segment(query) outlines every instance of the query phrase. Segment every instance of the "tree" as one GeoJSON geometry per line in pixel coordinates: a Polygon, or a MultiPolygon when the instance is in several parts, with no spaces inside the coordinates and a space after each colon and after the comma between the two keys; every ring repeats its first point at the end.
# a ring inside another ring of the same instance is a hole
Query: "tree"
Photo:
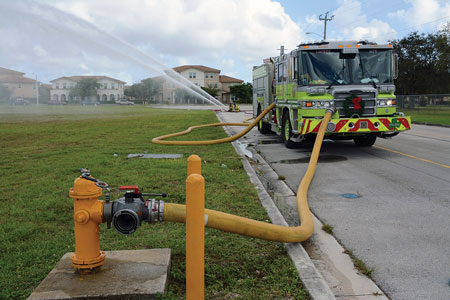
{"type": "Polygon", "coordinates": [[[12,94],[11,90],[8,89],[8,87],[1,83],[0,84],[0,102],[2,102],[7,103],[10,99],[11,94],[12,94]]]}
{"type": "Polygon", "coordinates": [[[235,86],[230,86],[230,90],[231,94],[232,95],[238,98],[240,102],[245,103],[251,103],[252,101],[253,87],[251,83],[243,83],[245,84],[233,85],[235,86]]]}
{"type": "Polygon", "coordinates": [[[425,35],[424,33],[412,32],[407,36],[399,40],[394,40],[392,44],[396,52],[399,56],[399,75],[396,81],[397,90],[397,94],[409,95],[416,94],[429,94],[450,93],[450,45],[449,30],[450,26],[448,23],[441,31],[425,35]]]}
{"type": "Polygon", "coordinates": [[[100,84],[98,83],[97,79],[93,78],[84,78],[79,81],[78,82],[75,87],[71,89],[70,94],[71,98],[74,99],[75,97],[79,97],[82,103],[88,101],[89,103],[89,99],[94,96],[97,97],[97,89],[100,88],[100,84]]]}
{"type": "Polygon", "coordinates": [[[134,84],[125,91],[125,95],[130,97],[134,97],[137,103],[141,103],[150,102],[161,92],[162,86],[160,81],[149,78],[141,81],[140,83],[134,84]]]}
{"type": "Polygon", "coordinates": [[[215,88],[211,85],[208,87],[201,87],[203,90],[213,97],[215,97],[219,95],[220,90],[219,88],[215,88]]]}

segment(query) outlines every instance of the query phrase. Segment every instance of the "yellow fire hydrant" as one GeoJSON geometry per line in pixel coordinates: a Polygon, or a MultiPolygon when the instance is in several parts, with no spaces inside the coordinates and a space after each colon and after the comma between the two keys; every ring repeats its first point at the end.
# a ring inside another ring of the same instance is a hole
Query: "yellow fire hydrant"
{"type": "Polygon", "coordinates": [[[70,189],[69,196],[74,199],[74,209],[75,237],[75,253],[71,258],[72,266],[78,270],[84,272],[90,272],[91,270],[104,264],[105,260],[105,252],[100,250],[100,228],[99,226],[102,222],[104,201],[98,199],[102,194],[102,189],[96,185],[95,181],[87,180],[81,176],[74,181],[74,186],[70,189]]]}

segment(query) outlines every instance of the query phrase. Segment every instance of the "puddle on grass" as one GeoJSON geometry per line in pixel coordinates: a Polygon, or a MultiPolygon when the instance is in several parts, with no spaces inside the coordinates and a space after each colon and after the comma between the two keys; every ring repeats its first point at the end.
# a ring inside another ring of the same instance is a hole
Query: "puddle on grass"
{"type": "MultiPolygon", "coordinates": [[[[330,163],[343,161],[347,160],[347,158],[343,156],[335,155],[322,155],[324,156],[319,156],[318,162],[321,163],[330,163]]],[[[281,160],[274,163],[277,163],[292,164],[309,163],[310,157],[302,157],[302,158],[287,160],[281,160]]]]}
{"type": "Polygon", "coordinates": [[[279,140],[260,140],[259,139],[258,144],[280,144],[283,143],[279,140]]]}

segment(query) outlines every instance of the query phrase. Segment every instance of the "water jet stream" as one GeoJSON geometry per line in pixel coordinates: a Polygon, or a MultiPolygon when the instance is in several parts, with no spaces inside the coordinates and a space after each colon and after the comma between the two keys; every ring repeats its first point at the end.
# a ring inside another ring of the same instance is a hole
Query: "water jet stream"
{"type": "MultiPolygon", "coordinates": [[[[116,55],[157,74],[163,77],[168,81],[209,103],[218,107],[222,110],[227,110],[226,106],[216,99],[212,97],[198,86],[194,84],[177,72],[158,61],[149,55],[138,49],[127,42],[100,29],[94,25],[71,14],[62,11],[49,5],[41,4],[27,0],[23,1],[0,2],[0,9],[2,12],[2,18],[10,18],[12,24],[19,19],[23,22],[33,22],[32,26],[38,25],[45,31],[54,31],[59,32],[65,35],[69,34],[80,40],[96,46],[100,46],[100,48],[116,55]]],[[[5,19],[4,24],[9,23],[5,19]]]]}

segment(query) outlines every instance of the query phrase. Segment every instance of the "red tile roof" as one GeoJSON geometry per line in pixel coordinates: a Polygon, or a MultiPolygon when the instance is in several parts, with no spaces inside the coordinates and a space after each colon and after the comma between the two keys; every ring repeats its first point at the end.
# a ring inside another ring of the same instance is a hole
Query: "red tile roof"
{"type": "Polygon", "coordinates": [[[25,73],[20,72],[5,68],[0,67],[0,75],[16,75],[21,76],[19,75],[24,75],[25,73]]]}
{"type": "Polygon", "coordinates": [[[219,81],[222,83],[243,83],[243,80],[242,80],[228,76],[224,75],[220,75],[219,77],[219,81]]]}
{"type": "Polygon", "coordinates": [[[187,69],[197,69],[205,72],[209,72],[220,73],[220,70],[208,67],[201,65],[184,65],[182,66],[181,66],[173,68],[174,71],[180,72],[187,69]]]}
{"type": "Polygon", "coordinates": [[[76,82],[80,81],[81,79],[88,78],[94,78],[98,80],[103,79],[107,79],[125,84],[126,82],[116,79],[106,76],[65,76],[49,81],[52,82],[62,79],[68,79],[73,81],[76,82]]]}
{"type": "Polygon", "coordinates": [[[21,75],[0,75],[0,82],[5,83],[35,83],[37,82],[33,79],[28,78],[21,75]]]}

